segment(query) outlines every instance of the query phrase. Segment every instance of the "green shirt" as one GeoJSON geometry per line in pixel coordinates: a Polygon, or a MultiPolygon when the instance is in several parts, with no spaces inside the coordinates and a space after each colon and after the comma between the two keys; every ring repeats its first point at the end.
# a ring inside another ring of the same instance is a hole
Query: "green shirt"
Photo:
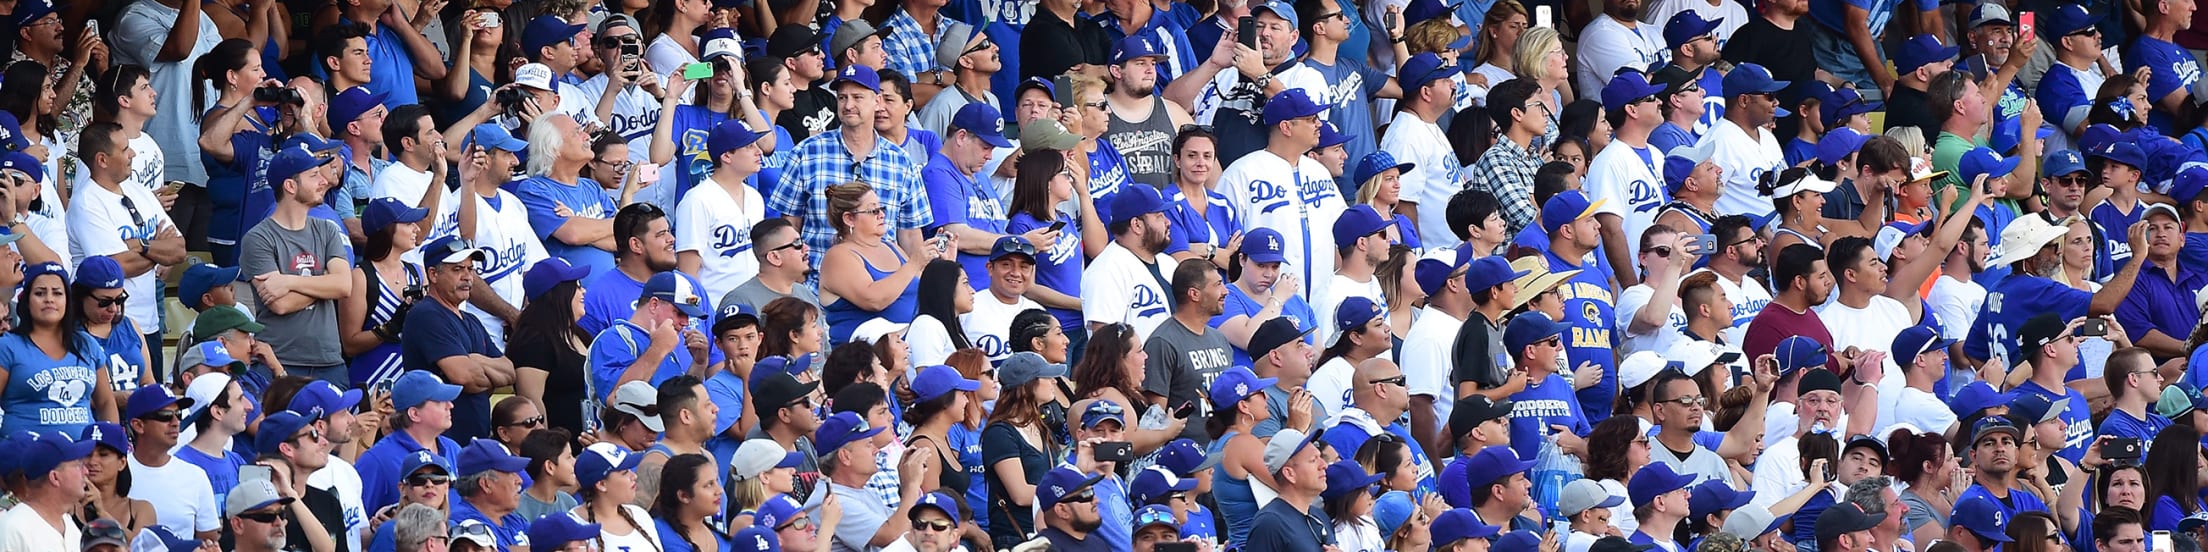
{"type": "MultiPolygon", "coordinates": [[[[1938,197],[1941,191],[1952,188],[1959,189],[1967,183],[1962,180],[1958,165],[1960,157],[1969,151],[1984,144],[1944,131],[1939,134],[1934,146],[1931,163],[1934,171],[1944,171],[1948,174],[1933,182],[1934,197],[1938,197]]],[[[1955,193],[1955,200],[1941,212],[1955,213],[1968,199],[1969,194],[1965,192],[1955,193]]]]}

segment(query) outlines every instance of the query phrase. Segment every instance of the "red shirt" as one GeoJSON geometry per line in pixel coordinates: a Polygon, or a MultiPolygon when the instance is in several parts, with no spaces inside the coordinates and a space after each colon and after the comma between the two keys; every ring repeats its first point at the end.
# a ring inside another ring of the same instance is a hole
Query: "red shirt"
{"type": "MultiPolygon", "coordinates": [[[[1747,327],[1743,338],[1742,351],[1750,359],[1773,353],[1778,343],[1793,336],[1807,336],[1829,348],[1833,340],[1827,328],[1814,309],[1796,313],[1781,303],[1774,301],[1761,310],[1747,327]]],[[[1827,367],[1835,373],[1840,373],[1839,354],[1829,354],[1827,367]]]]}

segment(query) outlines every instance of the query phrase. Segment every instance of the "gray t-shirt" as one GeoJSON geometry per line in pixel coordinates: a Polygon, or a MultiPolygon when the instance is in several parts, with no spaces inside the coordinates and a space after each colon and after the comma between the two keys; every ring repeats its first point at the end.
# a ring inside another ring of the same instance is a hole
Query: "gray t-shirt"
{"type": "Polygon", "coordinates": [[[575,508],[579,503],[575,497],[565,492],[556,492],[554,502],[544,502],[525,492],[520,495],[520,502],[515,512],[528,520],[534,520],[546,514],[563,513],[575,508]]]}
{"type": "Polygon", "coordinates": [[[799,298],[819,310],[820,306],[817,292],[801,282],[792,286],[791,293],[787,295],[773,291],[755,277],[730,291],[716,305],[740,304],[749,306],[756,311],[772,301],[786,296],[799,298]]]}
{"type": "Polygon", "coordinates": [[[843,517],[833,531],[831,552],[874,552],[883,548],[869,545],[876,532],[886,523],[892,513],[875,493],[869,489],[843,486],[830,482],[829,487],[839,500],[843,517]]]}
{"type": "MultiPolygon", "coordinates": [[[[1156,327],[1143,347],[1149,358],[1145,365],[1142,389],[1145,394],[1167,396],[1168,413],[1184,404],[1195,403],[1200,406],[1188,421],[1181,436],[1201,443],[1209,441],[1205,429],[1210,406],[1201,393],[1226,369],[1232,365],[1233,349],[1220,330],[1204,327],[1200,336],[1177,320],[1167,320],[1156,327]]],[[[1139,396],[1130,400],[1145,400],[1139,396]]]]}
{"type": "MultiPolygon", "coordinates": [[[[242,236],[239,243],[241,275],[256,275],[274,271],[282,274],[316,276],[327,275],[331,259],[347,259],[345,233],[332,222],[310,217],[302,230],[288,230],[271,219],[261,221],[242,236]]],[[[254,313],[257,321],[267,327],[257,335],[259,340],[268,343],[280,362],[288,367],[329,367],[343,364],[338,336],[336,300],[320,300],[301,310],[280,316],[263,305],[257,305],[254,313]]]]}

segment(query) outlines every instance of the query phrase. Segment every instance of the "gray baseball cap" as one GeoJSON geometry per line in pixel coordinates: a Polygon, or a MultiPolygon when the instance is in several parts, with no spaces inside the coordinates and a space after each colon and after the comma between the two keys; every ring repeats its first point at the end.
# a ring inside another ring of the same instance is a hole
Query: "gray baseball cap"
{"type": "Polygon", "coordinates": [[[1263,459],[1268,472],[1277,474],[1290,460],[1296,453],[1305,448],[1318,437],[1319,431],[1308,434],[1296,429],[1283,429],[1277,433],[1268,441],[1264,450],[1263,459]]]}
{"type": "Polygon", "coordinates": [[[1050,363],[1038,354],[1033,352],[1019,352],[1012,355],[1003,361],[998,370],[998,380],[1001,386],[1007,388],[1022,386],[1041,378],[1064,377],[1067,373],[1067,367],[1063,364],[1050,363]]]}
{"type": "Polygon", "coordinates": [[[1592,508],[1606,508],[1615,507],[1624,503],[1625,497],[1613,494],[1592,479],[1580,479],[1566,485],[1560,493],[1558,504],[1561,513],[1568,517],[1592,508]]]}

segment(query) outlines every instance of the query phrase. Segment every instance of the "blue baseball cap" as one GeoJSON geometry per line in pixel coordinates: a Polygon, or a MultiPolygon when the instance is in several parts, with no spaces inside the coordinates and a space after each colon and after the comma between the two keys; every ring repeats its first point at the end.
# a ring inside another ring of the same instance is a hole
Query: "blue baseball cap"
{"type": "Polygon", "coordinates": [[[2208,167],[2192,165],[2179,170],[2173,177],[2170,192],[2172,199],[2182,205],[2199,199],[2203,191],[2208,191],[2208,167]]]}
{"type": "Polygon", "coordinates": [[[1536,342],[1561,335],[1570,328],[1569,324],[1549,319],[1545,314],[1536,316],[1516,316],[1505,327],[1503,338],[1509,356],[1516,358],[1528,346],[1536,342]]]}
{"type": "Polygon", "coordinates": [[[1883,107],[1881,103],[1865,101],[1858,90],[1850,88],[1839,88],[1828,94],[1821,100],[1820,111],[1824,123],[1829,127],[1837,125],[1840,121],[1856,115],[1878,111],[1883,107]]]}
{"type": "Polygon", "coordinates": [[[935,365],[921,368],[917,376],[913,377],[909,385],[919,401],[923,402],[935,399],[955,391],[971,392],[980,389],[980,382],[965,378],[954,368],[944,365],[935,365]]]}
{"type": "Polygon", "coordinates": [[[280,444],[294,442],[293,436],[300,430],[309,426],[323,414],[318,409],[310,413],[303,413],[290,410],[281,410],[263,417],[255,434],[254,447],[256,452],[266,455],[278,454],[280,444]]]}
{"type": "Polygon", "coordinates": [[[704,318],[711,314],[700,295],[702,287],[695,279],[686,274],[674,271],[656,273],[644,286],[645,297],[666,301],[672,304],[682,313],[693,318],[704,318]]]}
{"type": "Polygon", "coordinates": [[[1820,139],[1817,145],[1817,157],[1819,161],[1828,164],[1834,164],[1857,152],[1870,137],[1851,128],[1841,127],[1830,131],[1820,139]]]}
{"type": "Polygon", "coordinates": [[[1491,288],[1523,278],[1532,272],[1528,270],[1518,270],[1500,256],[1490,255],[1473,260],[1469,265],[1467,276],[1468,289],[1479,290],[1491,288]]]}
{"type": "Polygon", "coordinates": [[[717,157],[726,152],[754,144],[769,135],[754,132],[740,120],[730,118],[714,126],[708,138],[708,146],[709,154],[717,157]]]}
{"type": "Polygon", "coordinates": [[[302,146],[282,149],[269,164],[267,181],[272,188],[280,186],[282,182],[292,179],[300,174],[320,166],[326,162],[334,162],[336,158],[323,159],[302,146]]]}
{"type": "Polygon", "coordinates": [[[1823,366],[1829,362],[1827,347],[1811,337],[1797,335],[1783,340],[1775,347],[1774,352],[1782,376],[1799,370],[1823,366]]]}
{"type": "MultiPolygon", "coordinates": [[[[1466,270],[1467,290],[1480,290],[1486,287],[1474,287],[1470,268],[1477,254],[1471,248],[1469,244],[1461,244],[1454,248],[1429,251],[1425,257],[1417,261],[1413,268],[1414,281],[1429,296],[1439,293],[1460,269],[1466,270]]],[[[1495,283],[1485,282],[1490,288],[1495,283]]]]}
{"type": "Polygon", "coordinates": [[[1253,262],[1260,263],[1281,263],[1286,261],[1284,253],[1284,239],[1277,231],[1263,227],[1250,230],[1245,234],[1243,246],[1241,252],[1253,262]]]}
{"type": "Polygon", "coordinates": [[[427,209],[407,206],[403,201],[390,197],[383,197],[370,200],[360,217],[365,230],[370,233],[379,233],[398,223],[415,223],[425,218],[428,213],[427,209]]]}
{"type": "Polygon", "coordinates": [[[1651,462],[1638,470],[1628,482],[1628,493],[1632,504],[1637,508],[1647,504],[1664,494],[1688,488],[1695,483],[1695,475],[1678,473],[1669,465],[1662,462],[1651,462]]]}
{"type": "MultiPolygon", "coordinates": [[[[2043,173],[2049,176],[2065,175],[2089,171],[2084,162],[2083,156],[2073,150],[2064,149],[2051,152],[2045,156],[2043,163],[2043,173]]],[[[2183,178],[2188,171],[2196,171],[2203,182],[2208,182],[2208,170],[2197,166],[2179,172],[2178,177],[2183,178]]]]}
{"type": "Polygon", "coordinates": [[[1465,508],[1452,508],[1435,517],[1431,526],[1432,545],[1437,548],[1447,547],[1461,540],[1477,538],[1490,538],[1500,533],[1499,527],[1482,522],[1472,510],[1465,508]]]}
{"type": "Polygon", "coordinates": [[[1387,170],[1396,170],[1399,174],[1409,172],[1417,166],[1413,163],[1407,162],[1399,162],[1389,153],[1385,151],[1375,151],[1366,155],[1358,164],[1353,174],[1353,182],[1362,184],[1367,183],[1387,170]]]}
{"type": "Polygon", "coordinates": [[[551,257],[537,263],[524,275],[525,298],[531,300],[541,297],[552,288],[561,283],[580,280],[590,275],[591,269],[588,265],[577,266],[557,257],[551,257]]]}
{"type": "Polygon", "coordinates": [[[1689,9],[1680,11],[1669,18],[1661,31],[1668,46],[1675,49],[1695,39],[1711,35],[1720,27],[1725,19],[1705,20],[1697,11],[1689,9]]]}
{"type": "Polygon", "coordinates": [[[1158,188],[1146,184],[1136,186],[1123,186],[1119,193],[1113,194],[1110,206],[1110,223],[1115,224],[1123,224],[1139,217],[1154,213],[1162,213],[1167,211],[1167,204],[1158,188]]]}
{"type": "Polygon", "coordinates": [[[1060,466],[1045,473],[1037,487],[1037,498],[1039,507],[1046,510],[1055,507],[1060,501],[1090,488],[1102,479],[1101,475],[1091,476],[1082,473],[1069,466],[1060,466]]]}
{"type": "Polygon", "coordinates": [[[1921,324],[1902,329],[1893,340],[1891,352],[1894,362],[1903,366],[1911,365],[1919,355],[1943,349],[1955,343],[1954,339],[1945,338],[1939,328],[1921,324]]]}
{"type": "Polygon", "coordinates": [[[1966,417],[1992,407],[2007,405],[2015,399],[2017,393],[1998,391],[1986,382],[1980,381],[1966,385],[1957,390],[1955,396],[1950,400],[1949,404],[1953,413],[1960,417],[1966,417]]]}
{"type": "MultiPolygon", "coordinates": [[[[88,424],[78,437],[80,441],[91,442],[97,445],[106,446],[121,454],[128,455],[132,449],[127,433],[122,426],[109,422],[102,421],[88,424]]],[[[4,475],[5,471],[0,469],[0,475],[4,475]]]]}
{"type": "Polygon", "coordinates": [[[457,472],[450,459],[443,455],[423,449],[412,452],[402,459],[401,469],[397,474],[401,480],[410,477],[424,468],[435,468],[448,476],[453,475],[457,472]]]}
{"type": "Polygon", "coordinates": [[[1130,34],[1116,43],[1113,52],[1113,65],[1124,64],[1135,59],[1147,57],[1162,57],[1166,54],[1147,34],[1130,34]]]}
{"type": "MultiPolygon", "coordinates": [[[[1975,182],[1978,176],[1984,175],[1990,178],[1996,178],[2010,174],[2018,167],[2021,159],[2007,158],[1987,147],[1976,147],[1964,153],[1958,163],[1957,177],[1965,184],[1975,182]]],[[[2131,149],[2136,152],[2136,146],[2131,149]]]]}
{"type": "Polygon", "coordinates": [[[391,392],[394,402],[394,406],[402,416],[407,409],[413,408],[430,401],[449,402],[457,398],[462,392],[461,386],[448,384],[436,375],[424,370],[407,370],[393,383],[391,392]]]}
{"type": "Polygon", "coordinates": [[[1389,491],[1380,495],[1375,501],[1372,512],[1374,518],[1381,530],[1392,534],[1394,530],[1407,522],[1418,506],[1413,503],[1409,494],[1404,491],[1389,491]]]}
{"type": "Polygon", "coordinates": [[[1663,172],[1662,176],[1665,180],[1666,190],[1673,193],[1677,193],[1701,162],[1691,158],[1678,155],[1667,155],[1664,159],[1663,172]]]}
{"type": "Polygon", "coordinates": [[[588,24],[570,24],[565,18],[549,15],[543,15],[532,19],[523,30],[521,38],[524,55],[532,60],[537,58],[541,48],[572,40],[588,24]]]}
{"type": "Polygon", "coordinates": [[[126,403],[124,420],[135,420],[173,405],[180,411],[188,410],[196,402],[189,398],[176,396],[164,385],[141,386],[132,393],[126,403]]]}
{"type": "Polygon", "coordinates": [[[1368,204],[1360,203],[1345,210],[1332,224],[1332,235],[1336,244],[1344,246],[1361,238],[1382,232],[1394,224],[1394,218],[1392,213],[1384,215],[1368,204]]]}
{"type": "Polygon", "coordinates": [[[525,471],[530,459],[513,455],[507,451],[504,445],[492,439],[477,439],[461,449],[458,455],[458,460],[461,470],[458,475],[465,476],[491,471],[518,473],[525,471]]]}
{"type": "Polygon", "coordinates": [[[18,28],[27,27],[48,15],[56,14],[56,8],[51,4],[43,0],[28,0],[19,3],[12,15],[18,28]]]}
{"type": "Polygon", "coordinates": [[[28,283],[41,276],[52,275],[60,278],[65,286],[72,281],[67,268],[57,262],[50,261],[33,264],[29,264],[24,267],[24,273],[23,282],[28,283]]]}
{"type": "Polygon", "coordinates": [[[1910,73],[1925,65],[1953,59],[1959,51],[1959,47],[1942,44],[1938,37],[1928,34],[1918,34],[1907,40],[1892,57],[1897,73],[1910,73]]]}
{"type": "Polygon", "coordinates": [[[90,455],[98,442],[90,440],[74,440],[60,432],[32,432],[33,438],[27,442],[17,443],[18,454],[14,454],[18,462],[15,466],[26,480],[42,479],[63,463],[82,459],[90,455]]]}
{"type": "Polygon", "coordinates": [[[819,507],[816,505],[809,508],[791,496],[784,494],[776,494],[763,502],[755,514],[754,527],[777,529],[819,507]]]}
{"type": "Polygon", "coordinates": [[[2065,36],[2085,30],[2096,25],[2102,20],[2103,16],[2089,12],[2082,4],[2063,4],[2051,10],[2039,12],[2037,30],[2041,37],[2050,42],[2055,42],[2065,36]]]}
{"type": "Polygon", "coordinates": [[[1182,477],[1191,477],[1198,472],[1215,467],[1219,459],[1208,454],[1191,439],[1182,438],[1169,442],[1161,448],[1156,465],[1165,468],[1182,477]]]}
{"type": "Polygon", "coordinates": [[[1752,63],[1744,63],[1737,66],[1722,79],[1721,86],[1727,97],[1731,97],[1746,94],[1773,94],[1784,90],[1790,85],[1790,81],[1780,81],[1775,79],[1769,70],[1760,65],[1752,63]]]}
{"type": "Polygon", "coordinates": [[[1227,409],[1277,383],[1277,378],[1260,378],[1246,366],[1233,366],[1220,373],[1209,386],[1207,396],[1211,398],[1215,405],[1221,409],[1227,409]]]}
{"type": "Polygon", "coordinates": [[[488,254],[482,249],[476,247],[467,240],[456,234],[437,238],[420,248],[423,264],[431,267],[464,262],[482,262],[488,259],[488,254]]]}
{"type": "Polygon", "coordinates": [[[612,474],[617,472],[634,470],[640,463],[644,454],[633,452],[612,443],[600,442],[584,448],[576,455],[574,469],[580,488],[589,489],[612,474]]]}
{"type": "Polygon", "coordinates": [[[335,94],[330,101],[328,109],[328,117],[334,132],[342,133],[339,129],[356,120],[362,115],[383,104],[388,94],[371,92],[364,86],[355,86],[335,94]]]}
{"type": "Polygon", "coordinates": [[[1125,410],[1116,403],[1108,400],[1096,400],[1090,402],[1080,415],[1080,428],[1090,428],[1107,421],[1116,422],[1125,427],[1125,410]]]}
{"type": "MultiPolygon", "coordinates": [[[[1265,124],[1269,127],[1288,120],[1318,116],[1328,108],[1317,103],[1301,88],[1292,88],[1272,96],[1263,108],[1265,124]]],[[[1276,4],[1286,5],[1280,0],[1275,0],[1269,5],[1276,4]]]]}
{"type": "MultiPolygon", "coordinates": [[[[1601,91],[1601,100],[1605,109],[1611,111],[1619,110],[1634,102],[1644,99],[1657,97],[1666,88],[1661,84],[1651,83],[1646,75],[1639,71],[1626,70],[1618,72],[1601,91]]],[[[1691,10],[1681,11],[1681,15],[1692,15],[1691,10]]]]}
{"type": "Polygon", "coordinates": [[[179,281],[179,301],[189,308],[198,309],[204,307],[201,297],[216,285],[225,285],[238,280],[239,267],[220,267],[207,263],[195,263],[186,269],[179,281]]]}
{"type": "Polygon", "coordinates": [[[855,412],[836,412],[823,421],[816,432],[814,442],[817,456],[830,456],[843,446],[868,439],[882,432],[885,428],[870,428],[866,420],[855,412]]]}
{"type": "Polygon", "coordinates": [[[1737,509],[1751,502],[1755,495],[1754,491],[1736,491],[1722,479],[1710,479],[1694,486],[1689,501],[1690,519],[1701,519],[1711,514],[1737,509]]]}
{"type": "Polygon", "coordinates": [[[873,69],[864,65],[850,64],[844,66],[837,74],[831,84],[832,89],[846,83],[856,84],[878,93],[881,88],[879,74],[873,69]]]}
{"type": "Polygon", "coordinates": [[[1029,262],[1033,262],[1039,250],[1031,242],[1021,235],[1007,235],[1000,237],[993,245],[987,260],[995,261],[1011,255],[1021,255],[1027,257],[1029,262]]]}
{"type": "Polygon", "coordinates": [[[1143,529],[1153,526],[1163,526],[1173,528],[1177,535],[1181,524],[1176,518],[1171,508],[1163,504],[1149,504],[1135,510],[1133,527],[1138,533],[1143,529]]]}
{"type": "Polygon", "coordinates": [[[1361,296],[1350,296],[1343,299],[1335,310],[1333,320],[1333,332],[1328,346],[1342,339],[1343,335],[1349,333],[1373,320],[1382,316],[1384,312],[1376,302],[1369,298],[1361,296]]]}
{"type": "Polygon", "coordinates": [[[1320,139],[1315,149],[1324,149],[1348,143],[1352,138],[1349,134],[1342,133],[1332,122],[1322,122],[1320,129],[1320,139]]]}
{"type": "MultiPolygon", "coordinates": [[[[1285,0],[1271,0],[1251,7],[1250,15],[1254,16],[1261,12],[1270,12],[1287,21],[1292,28],[1301,28],[1300,21],[1293,5],[1285,0]]],[[[1273,124],[1268,121],[1268,125],[1273,124]]]]}
{"type": "Polygon", "coordinates": [[[2089,160],[2105,162],[2112,161],[2142,170],[2146,167],[2145,154],[2138,146],[2128,142],[2116,141],[2101,146],[2089,151],[2087,156],[2089,160]]]}
{"type": "Polygon", "coordinates": [[[78,267],[75,281],[93,289],[121,289],[126,281],[122,268],[111,257],[94,255],[87,257],[78,267]]]}
{"type": "Polygon", "coordinates": [[[973,102],[964,105],[955,113],[949,125],[950,129],[967,131],[992,147],[1001,148],[1012,147],[1012,143],[1002,134],[1003,115],[995,108],[985,103],[973,102]]]}
{"type": "Polygon", "coordinates": [[[1579,190],[1566,190],[1551,197],[1542,207],[1540,220],[1542,228],[1546,233],[1553,235],[1563,227],[1580,219],[1593,216],[1608,200],[1590,201],[1584,193],[1579,190]]]}
{"type": "Polygon", "coordinates": [[[2021,429],[2009,420],[2008,416],[1985,416],[1974,423],[1969,443],[1973,448],[1978,443],[1998,433],[2007,433],[2014,439],[2021,439],[2021,429]]]}
{"type": "Polygon", "coordinates": [[[44,170],[42,164],[34,157],[25,152],[13,151],[0,156],[0,169],[20,171],[34,181],[44,182],[44,170]]]}
{"type": "Polygon", "coordinates": [[[1958,501],[1954,506],[1949,517],[1949,524],[1967,529],[1980,539],[2002,543],[2013,542],[2013,539],[2006,535],[2007,516],[2003,507],[1986,497],[1971,496],[1958,501]]]}
{"type": "Polygon", "coordinates": [[[1451,16],[1456,5],[1455,3],[1445,3],[1438,0],[1411,0],[1403,10],[1403,27],[1407,29],[1417,23],[1436,18],[1451,16]]]}
{"type": "MultiPolygon", "coordinates": [[[[2125,134],[2108,123],[2098,123],[2087,126],[2079,135],[2076,144],[2080,151],[2092,151],[2122,138],[2125,134]]],[[[2123,104],[2126,102],[2115,102],[2110,105],[2123,104]]]]}
{"type": "Polygon", "coordinates": [[[1522,459],[1511,446],[1501,445],[1487,446],[1465,460],[1465,464],[1468,482],[1474,487],[1483,487],[1510,476],[1527,472],[1535,465],[1536,459],[1522,459]]]}
{"type": "Polygon", "coordinates": [[[600,535],[601,525],[593,523],[586,524],[564,511],[556,511],[541,516],[529,523],[526,533],[530,543],[534,548],[546,550],[555,550],[573,542],[597,539],[600,535]]]}
{"type": "Polygon", "coordinates": [[[1163,467],[1153,465],[1137,473],[1130,483],[1130,492],[1135,504],[1149,504],[1161,501],[1173,493],[1192,491],[1198,483],[1193,479],[1183,478],[1163,467]]]}
{"type": "MultiPolygon", "coordinates": [[[[1457,73],[1457,67],[1433,53],[1418,53],[1409,59],[1398,73],[1400,83],[1406,92],[1417,90],[1436,80],[1445,80],[1457,73]]],[[[1418,4],[1414,1],[1413,6],[1418,4]]]]}
{"type": "Polygon", "coordinates": [[[964,522],[960,515],[959,500],[943,491],[925,493],[918,497],[908,510],[908,519],[916,519],[923,508],[931,508],[942,512],[955,524],[964,522]]]}
{"type": "Polygon", "coordinates": [[[0,149],[12,152],[21,151],[29,147],[28,139],[23,136],[18,118],[10,112],[0,111],[0,149]]]}
{"type": "MultiPolygon", "coordinates": [[[[1358,492],[1370,492],[1373,486],[1386,478],[1387,474],[1370,474],[1352,459],[1345,459],[1326,466],[1325,473],[1326,486],[1322,493],[1322,498],[1332,498],[1358,492]]],[[[1193,488],[1195,483],[1191,480],[1188,486],[1193,488]]]]}
{"type": "Polygon", "coordinates": [[[502,150],[515,153],[525,152],[528,142],[516,137],[501,125],[490,123],[485,123],[476,126],[471,136],[474,142],[487,148],[502,150]]]}
{"type": "Polygon", "coordinates": [[[361,400],[364,394],[360,389],[340,390],[332,383],[316,380],[305,385],[294,396],[287,408],[298,412],[310,412],[318,410],[325,414],[339,412],[350,412],[361,400]]]}

